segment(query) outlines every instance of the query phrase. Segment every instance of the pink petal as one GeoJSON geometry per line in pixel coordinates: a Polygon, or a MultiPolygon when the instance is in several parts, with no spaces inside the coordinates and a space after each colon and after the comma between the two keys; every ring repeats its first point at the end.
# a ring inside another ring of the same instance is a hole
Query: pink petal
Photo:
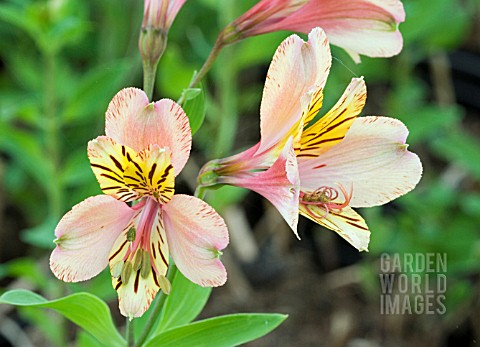
{"type": "Polygon", "coordinates": [[[323,30],[316,28],[309,35],[309,39],[307,43],[295,35],[288,37],[278,48],[272,60],[268,73],[264,89],[260,113],[261,117],[261,145],[259,149],[259,153],[269,149],[287,136],[290,129],[301,120],[303,108],[302,101],[306,93],[314,89],[324,88],[331,64],[331,56],[328,41],[323,30]]]}
{"type": "Polygon", "coordinates": [[[186,0],[169,0],[168,13],[167,11],[166,26],[168,28],[170,28],[176,16],[184,4],[186,0]]]}
{"type": "Polygon", "coordinates": [[[398,120],[392,118],[372,116],[357,118],[354,122],[343,141],[315,159],[304,161],[299,164],[300,176],[302,188],[313,190],[321,186],[330,186],[336,188],[339,184],[346,188],[353,187],[353,195],[349,205],[353,207],[367,207],[384,204],[412,190],[420,180],[422,172],[422,165],[417,155],[408,151],[405,143],[408,131],[404,124],[398,120]]]}
{"type": "Polygon", "coordinates": [[[367,251],[370,238],[370,232],[365,222],[361,216],[349,207],[343,208],[341,212],[331,211],[328,212],[320,206],[300,204],[300,214],[327,228],[336,232],[349,243],[360,251],[367,251]]]}
{"type": "Polygon", "coordinates": [[[172,154],[172,162],[176,176],[180,173],[188,159],[191,147],[191,132],[188,119],[182,108],[172,100],[163,99],[154,103],[149,103],[147,96],[142,90],[134,88],[126,88],[117,93],[109,104],[106,114],[106,134],[120,144],[126,145],[134,149],[137,153],[145,149],[150,145],[156,144],[160,147],[168,147],[172,154]]]}
{"type": "Polygon", "coordinates": [[[227,276],[225,269],[219,258],[220,251],[226,247],[229,241],[227,228],[222,218],[217,214],[213,208],[200,199],[185,195],[174,195],[171,201],[163,206],[164,220],[168,243],[172,257],[178,268],[189,280],[202,286],[220,286],[226,282],[227,276]]]}
{"type": "Polygon", "coordinates": [[[348,51],[374,57],[387,57],[398,54],[402,48],[402,37],[398,29],[398,24],[404,21],[405,17],[403,6],[400,0],[311,0],[310,2],[282,21],[263,27],[261,31],[265,32],[281,30],[289,30],[307,33],[314,27],[323,27],[331,43],[344,48],[348,51]]]}
{"type": "Polygon", "coordinates": [[[75,282],[87,280],[101,272],[108,264],[109,253],[115,241],[134,214],[133,210],[126,204],[107,195],[99,195],[87,199],[73,207],[61,220],[55,230],[56,240],[57,245],[50,257],[50,266],[53,273],[60,279],[67,282],[75,282]]]}
{"type": "Polygon", "coordinates": [[[298,174],[297,162],[292,142],[293,138],[290,138],[285,147],[278,158],[268,170],[249,174],[242,176],[237,176],[223,177],[221,183],[230,184],[252,190],[263,196],[275,206],[299,239],[297,232],[298,216],[299,186],[300,181],[298,174]]]}

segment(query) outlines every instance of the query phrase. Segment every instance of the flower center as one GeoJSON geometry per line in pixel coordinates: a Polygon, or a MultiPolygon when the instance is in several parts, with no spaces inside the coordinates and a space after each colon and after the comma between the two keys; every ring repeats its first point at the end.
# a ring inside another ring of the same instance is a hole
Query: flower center
{"type": "Polygon", "coordinates": [[[168,254],[164,255],[160,247],[156,251],[151,249],[152,232],[161,233],[154,225],[159,220],[160,206],[157,201],[150,197],[146,197],[131,208],[139,211],[135,222],[127,227],[125,235],[126,239],[109,259],[114,262],[111,268],[111,275],[116,279],[116,290],[122,285],[127,285],[131,280],[135,281],[133,287],[135,294],[138,290],[140,278],[146,280],[151,276],[156,285],[161,288],[166,294],[170,292],[170,282],[165,278],[165,274],[168,267],[168,254]],[[162,264],[161,269],[157,267],[155,260],[158,251],[158,255],[166,260],[162,264]]]}
{"type": "Polygon", "coordinates": [[[137,226],[131,226],[126,233],[126,238],[128,242],[127,247],[128,247],[122,260],[114,264],[112,268],[112,275],[117,278],[120,278],[123,284],[127,284],[131,276],[132,272],[140,271],[141,278],[147,278],[152,268],[149,249],[150,237],[154,221],[157,216],[159,206],[157,202],[150,198],[146,198],[132,208],[142,211],[137,226]]]}
{"type": "Polygon", "coordinates": [[[341,212],[343,208],[347,207],[349,205],[352,195],[352,186],[348,194],[344,187],[339,184],[338,186],[343,196],[343,202],[338,202],[339,197],[340,195],[338,190],[332,187],[322,186],[310,193],[300,193],[300,203],[302,203],[311,214],[318,218],[326,218],[330,211],[341,212]],[[309,206],[318,206],[325,210],[325,214],[323,216],[319,216],[310,209],[309,206]]]}
{"type": "Polygon", "coordinates": [[[119,200],[127,202],[140,199],[145,196],[151,197],[160,204],[165,204],[170,200],[174,193],[174,185],[175,175],[168,148],[161,148],[157,145],[151,145],[138,153],[131,148],[118,144],[113,140],[107,137],[100,137],[89,143],[89,157],[93,171],[104,193],[112,196],[119,200]]]}

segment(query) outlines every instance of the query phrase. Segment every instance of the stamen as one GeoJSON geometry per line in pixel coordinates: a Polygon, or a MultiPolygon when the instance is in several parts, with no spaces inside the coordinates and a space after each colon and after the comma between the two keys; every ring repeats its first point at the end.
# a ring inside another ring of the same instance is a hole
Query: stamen
{"type": "Polygon", "coordinates": [[[124,263],[123,261],[119,261],[113,265],[111,269],[111,273],[114,278],[119,278],[121,275],[124,263]]]}
{"type": "Polygon", "coordinates": [[[132,227],[128,230],[127,235],[127,240],[131,242],[133,242],[135,239],[136,235],[136,231],[135,227],[132,227]]]}
{"type": "Polygon", "coordinates": [[[123,266],[120,277],[123,284],[126,285],[128,282],[132,272],[132,264],[130,261],[126,261],[123,266]]]}
{"type": "Polygon", "coordinates": [[[159,284],[162,291],[166,294],[170,294],[171,290],[171,285],[170,281],[164,276],[162,275],[158,277],[159,284]]]}
{"type": "Polygon", "coordinates": [[[149,275],[151,270],[151,266],[150,255],[149,253],[142,250],[142,265],[140,275],[141,273],[142,278],[146,279],[149,275]]]}
{"type": "Polygon", "coordinates": [[[332,211],[341,212],[343,208],[347,207],[349,204],[352,196],[353,190],[353,186],[350,187],[350,192],[348,193],[342,185],[338,183],[338,186],[344,198],[344,203],[333,202],[340,196],[338,190],[332,187],[324,186],[320,187],[314,191],[310,193],[301,193],[300,198],[300,202],[304,205],[308,212],[316,218],[326,218],[331,210],[332,211]],[[326,211],[324,215],[320,216],[318,215],[309,208],[309,205],[320,206],[326,211]]]}
{"type": "Polygon", "coordinates": [[[140,249],[139,251],[137,251],[134,257],[133,264],[133,270],[136,271],[140,270],[140,269],[142,265],[142,253],[140,249]]]}

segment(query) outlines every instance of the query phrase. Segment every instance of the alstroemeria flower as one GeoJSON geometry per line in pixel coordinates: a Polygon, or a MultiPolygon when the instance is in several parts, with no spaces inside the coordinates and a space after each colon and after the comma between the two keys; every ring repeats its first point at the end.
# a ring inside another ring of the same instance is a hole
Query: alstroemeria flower
{"type": "Polygon", "coordinates": [[[92,168],[104,194],[88,198],[76,206],[62,218],[55,231],[57,245],[50,258],[51,269],[58,278],[67,282],[83,281],[95,276],[109,264],[113,286],[118,291],[120,312],[129,318],[142,316],[160,288],[167,294],[170,290],[170,284],[165,277],[169,266],[169,255],[173,258],[179,270],[191,281],[203,286],[219,286],[226,282],[226,271],[218,256],[228,243],[228,233],[224,221],[208,204],[197,198],[185,195],[174,195],[174,180],[188,159],[191,147],[191,134],[188,119],[181,107],[171,100],[165,99],[150,104],[144,92],[134,88],[127,88],[119,92],[110,103],[106,115],[106,136],[101,136],[88,143],[88,154],[92,168]],[[139,201],[130,206],[126,203],[139,201]]]}
{"type": "Polygon", "coordinates": [[[234,41],[241,38],[281,30],[288,30],[307,33],[315,27],[320,27],[325,30],[331,43],[347,50],[355,61],[359,62],[359,54],[375,57],[389,57],[397,54],[401,51],[403,43],[402,37],[397,25],[405,20],[405,14],[401,0],[262,0],[227,27],[226,34],[226,40],[234,41]]]}
{"type": "Polygon", "coordinates": [[[366,207],[384,204],[406,193],[415,187],[421,177],[422,167],[418,156],[408,151],[405,142],[408,132],[405,126],[398,120],[385,117],[357,117],[363,108],[366,100],[366,87],[362,78],[354,78],[338,102],[319,120],[315,121],[315,117],[322,106],[323,91],[331,64],[331,56],[328,41],[323,30],[316,28],[309,35],[308,43],[295,35],[290,36],[278,48],[272,60],[266,79],[260,111],[261,140],[258,144],[244,152],[225,159],[215,160],[204,166],[199,177],[199,185],[231,184],[251,189],[261,194],[274,204],[296,234],[298,212],[339,234],[359,250],[366,250],[371,232],[362,218],[351,207],[366,207]]]}
{"type": "Polygon", "coordinates": [[[142,24],[142,28],[148,28],[148,27],[167,32],[171,26],[177,14],[185,2],[187,0],[144,0],[144,16],[142,24]]]}
{"type": "Polygon", "coordinates": [[[177,14],[185,2],[187,0],[144,0],[144,15],[138,45],[139,43],[139,50],[144,64],[156,65],[165,50],[167,43],[168,32],[177,14]]]}

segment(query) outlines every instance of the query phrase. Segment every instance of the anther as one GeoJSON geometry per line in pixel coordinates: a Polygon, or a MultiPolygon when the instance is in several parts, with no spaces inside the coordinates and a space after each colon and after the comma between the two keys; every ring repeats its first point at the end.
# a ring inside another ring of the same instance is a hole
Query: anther
{"type": "Polygon", "coordinates": [[[123,266],[121,273],[121,279],[123,284],[126,285],[128,282],[132,272],[132,264],[130,261],[126,261],[124,265],[123,266]]]}
{"type": "Polygon", "coordinates": [[[142,256],[141,269],[140,273],[141,277],[145,279],[149,276],[151,269],[150,255],[149,253],[142,250],[142,256]]]}
{"type": "Polygon", "coordinates": [[[141,268],[142,262],[142,251],[140,250],[138,251],[137,251],[133,259],[133,271],[137,271],[141,268]]]}
{"type": "Polygon", "coordinates": [[[111,273],[114,278],[119,278],[122,272],[123,267],[124,263],[123,261],[120,261],[116,263],[111,267],[111,273]]]}
{"type": "Polygon", "coordinates": [[[135,227],[132,227],[128,230],[127,235],[127,240],[131,242],[133,242],[135,239],[136,235],[136,231],[135,227]]]}
{"type": "Polygon", "coordinates": [[[170,294],[171,290],[171,284],[170,282],[165,276],[161,275],[159,276],[158,277],[158,281],[161,289],[166,295],[170,294]]]}

